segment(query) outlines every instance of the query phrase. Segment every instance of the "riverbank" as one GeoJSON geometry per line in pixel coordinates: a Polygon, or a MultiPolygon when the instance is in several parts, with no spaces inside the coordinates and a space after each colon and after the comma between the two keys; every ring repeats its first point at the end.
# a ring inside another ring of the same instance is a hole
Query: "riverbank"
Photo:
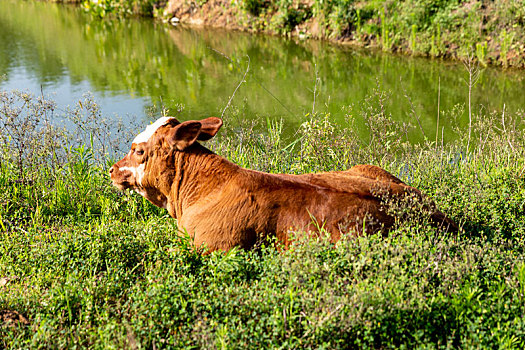
{"type": "Polygon", "coordinates": [[[190,3],[177,0],[169,0],[164,15],[175,16],[183,23],[221,27],[305,38],[323,39],[358,46],[378,48],[384,51],[426,56],[459,59],[474,57],[482,64],[521,67],[525,66],[525,3],[517,1],[477,1],[437,2],[407,1],[365,2],[332,0],[328,1],[284,1],[250,0],[233,2],[221,0],[212,0],[190,3]]]}
{"type": "Polygon", "coordinates": [[[295,37],[320,39],[356,46],[377,48],[387,52],[397,52],[413,55],[460,60],[470,57],[477,59],[483,66],[488,64],[509,67],[525,67],[525,1],[445,1],[441,2],[427,1],[384,1],[376,2],[332,0],[327,1],[315,0],[246,0],[242,1],[208,0],[192,1],[170,0],[165,3],[154,3],[150,0],[136,1],[124,6],[128,2],[109,0],[103,2],[88,0],[83,2],[83,6],[96,14],[113,12],[122,15],[134,12],[189,25],[207,26],[295,37]]]}
{"type": "Polygon", "coordinates": [[[293,145],[284,140],[280,123],[268,123],[265,133],[228,121],[216,140],[207,142],[208,147],[241,166],[275,173],[341,170],[362,162],[380,165],[430,196],[440,208],[463,228],[456,236],[433,229],[424,214],[408,205],[397,208],[411,219],[398,224],[389,237],[371,236],[344,239],[335,245],[323,240],[298,239],[286,253],[269,246],[256,251],[235,250],[203,256],[194,250],[187,235],[177,229],[176,222],[137,194],[121,193],[111,186],[107,169],[121,154],[115,151],[120,143],[129,144],[139,126],[122,125],[109,137],[107,121],[99,115],[96,102],[86,98],[67,110],[46,99],[15,91],[1,91],[0,182],[0,348],[241,348],[250,349],[273,348],[497,348],[522,349],[525,345],[524,299],[525,291],[525,139],[523,114],[485,114],[477,116],[469,128],[453,125],[460,138],[443,146],[437,134],[436,141],[414,144],[405,143],[399,136],[405,127],[391,118],[381,91],[370,99],[366,116],[371,138],[360,138],[350,120],[346,128],[336,127],[324,113],[311,116],[298,128],[293,145]],[[69,130],[49,124],[45,118],[54,112],[73,124],[69,130]]]}

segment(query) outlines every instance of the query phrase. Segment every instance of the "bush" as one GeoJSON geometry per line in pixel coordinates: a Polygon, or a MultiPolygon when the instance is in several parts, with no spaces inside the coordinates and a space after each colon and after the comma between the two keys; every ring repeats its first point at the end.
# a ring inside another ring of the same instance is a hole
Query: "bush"
{"type": "Polygon", "coordinates": [[[244,9],[254,16],[259,16],[265,9],[269,7],[270,3],[270,1],[266,0],[244,0],[242,1],[243,7],[244,9]]]}
{"type": "Polygon", "coordinates": [[[247,24],[254,30],[268,30],[285,35],[296,34],[339,40],[350,40],[355,44],[380,47],[386,51],[400,51],[413,54],[443,57],[466,58],[475,55],[484,64],[490,64],[521,66],[525,64],[522,43],[525,37],[523,1],[496,1],[492,2],[447,0],[433,1],[367,1],[341,0],[317,0],[308,2],[300,0],[283,0],[271,1],[247,0],[233,5],[239,4],[252,15],[247,24]]]}
{"type": "Polygon", "coordinates": [[[464,129],[457,140],[444,145],[396,143],[395,133],[406,128],[391,119],[384,103],[389,96],[378,89],[357,108],[348,109],[348,126],[336,128],[328,115],[314,114],[300,127],[297,139],[290,142],[282,134],[282,124],[268,122],[265,133],[256,128],[228,129],[228,122],[221,138],[210,143],[215,151],[244,166],[275,172],[300,172],[316,170],[341,170],[370,159],[421,190],[462,227],[461,233],[452,236],[434,229],[418,216],[399,224],[389,236],[345,237],[335,245],[323,237],[310,241],[299,232],[288,251],[281,251],[271,242],[255,251],[234,250],[203,255],[192,246],[190,238],[164,212],[135,195],[119,193],[111,187],[106,169],[116,155],[111,153],[108,141],[117,146],[130,138],[127,133],[104,140],[106,123],[89,97],[63,117],[72,122],[74,138],[65,130],[35,121],[30,126],[23,121],[55,110],[54,103],[18,92],[3,92],[0,119],[10,136],[1,138],[0,182],[0,348],[144,347],[149,348],[387,348],[444,347],[463,348],[524,348],[525,239],[524,235],[525,189],[525,137],[519,128],[519,114],[503,128],[497,115],[482,115],[472,128],[473,140],[482,135],[481,141],[467,150],[464,129]],[[373,137],[360,138],[354,125],[357,118],[362,118],[373,137]],[[41,167],[32,166],[33,149],[41,154],[41,167]],[[30,142],[34,135],[53,142],[30,142]],[[30,109],[18,108],[20,97],[30,109]]]}

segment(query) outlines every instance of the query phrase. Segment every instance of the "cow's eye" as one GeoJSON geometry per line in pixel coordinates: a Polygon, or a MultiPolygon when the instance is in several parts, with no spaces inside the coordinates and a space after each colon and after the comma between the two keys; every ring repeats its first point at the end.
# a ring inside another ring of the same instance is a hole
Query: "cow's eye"
{"type": "Polygon", "coordinates": [[[140,156],[141,155],[145,154],[144,153],[144,150],[136,150],[135,153],[140,156]]]}

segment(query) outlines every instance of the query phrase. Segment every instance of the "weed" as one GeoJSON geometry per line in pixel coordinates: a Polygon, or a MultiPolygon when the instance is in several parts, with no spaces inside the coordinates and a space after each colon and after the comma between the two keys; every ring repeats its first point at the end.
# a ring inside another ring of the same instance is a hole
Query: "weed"
{"type": "Polygon", "coordinates": [[[258,16],[270,5],[270,1],[264,0],[244,0],[242,2],[244,9],[254,16],[258,16]]]}
{"type": "Polygon", "coordinates": [[[86,11],[97,17],[102,18],[113,16],[123,17],[135,15],[148,16],[153,16],[154,14],[158,14],[157,7],[157,1],[149,0],[134,0],[130,1],[118,0],[83,0],[81,3],[82,8],[86,11]]]}
{"type": "MultiPolygon", "coordinates": [[[[525,181],[525,142],[523,114],[489,113],[481,109],[469,127],[471,135],[457,125],[458,139],[437,147],[432,143],[412,144],[405,141],[408,126],[394,122],[389,113],[388,94],[379,87],[359,105],[347,107],[348,122],[345,127],[334,124],[327,113],[308,114],[292,141],[283,136],[283,122],[270,122],[258,127],[241,120],[234,124],[236,110],[232,104],[223,134],[211,144],[212,149],[242,166],[273,172],[298,172],[346,169],[360,162],[380,165],[429,196],[419,207],[408,197],[399,202],[385,196],[385,209],[405,217],[388,236],[345,237],[335,245],[323,236],[314,241],[297,232],[289,251],[279,251],[273,242],[262,241],[256,251],[233,250],[202,256],[192,245],[188,235],[178,230],[175,221],[137,195],[119,193],[111,187],[106,171],[116,146],[130,141],[128,126],[112,136],[105,136],[112,124],[106,121],[90,97],[75,108],[61,112],[51,101],[17,92],[3,92],[0,120],[4,127],[0,167],[0,348],[132,347],[161,348],[201,347],[206,348],[400,348],[431,347],[524,348],[525,324],[522,319],[525,277],[525,181]],[[464,228],[458,235],[452,236],[428,226],[429,214],[435,210],[429,199],[464,228]],[[72,129],[61,129],[51,125],[59,112],[72,129]],[[370,137],[359,138],[358,125],[362,125],[370,131],[370,137]],[[49,124],[32,117],[48,113],[49,124]],[[47,142],[31,141],[36,135],[47,142]],[[33,150],[42,156],[37,160],[33,150]]],[[[456,116],[463,107],[459,106],[441,113],[456,116]]]]}
{"type": "Polygon", "coordinates": [[[508,33],[506,29],[503,29],[500,34],[499,36],[500,44],[501,50],[500,48],[501,57],[500,59],[502,64],[506,67],[508,64],[508,59],[507,55],[512,44],[514,38],[514,34],[512,33],[508,33]]]}
{"type": "Polygon", "coordinates": [[[479,62],[484,66],[488,65],[487,64],[486,60],[487,52],[487,43],[486,41],[482,43],[476,43],[476,56],[479,62]]]}

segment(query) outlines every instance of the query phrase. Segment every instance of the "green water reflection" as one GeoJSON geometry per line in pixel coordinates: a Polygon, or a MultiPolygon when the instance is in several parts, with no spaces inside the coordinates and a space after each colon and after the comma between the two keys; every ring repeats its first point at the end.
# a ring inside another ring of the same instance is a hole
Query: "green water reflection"
{"type": "MultiPolygon", "coordinates": [[[[449,110],[457,103],[463,104],[467,101],[466,73],[463,65],[419,58],[407,58],[338,46],[318,41],[299,42],[273,37],[215,30],[199,30],[175,27],[143,20],[100,21],[92,19],[75,8],[46,3],[8,0],[0,0],[0,74],[7,78],[0,86],[4,88],[14,86],[34,89],[42,85],[47,92],[56,91],[57,95],[72,89],[88,89],[98,93],[97,98],[110,101],[102,104],[106,114],[121,113],[120,106],[111,104],[111,98],[117,96],[127,107],[134,106],[134,113],[142,117],[146,106],[159,104],[160,99],[174,111],[178,103],[185,106],[181,119],[221,114],[247,68],[249,56],[250,69],[245,82],[238,90],[233,101],[243,118],[283,118],[287,129],[298,125],[307,113],[312,111],[314,83],[317,69],[319,80],[317,85],[316,112],[330,112],[335,120],[342,121],[344,117],[343,106],[358,105],[379,85],[392,93],[385,107],[397,119],[415,122],[405,94],[409,96],[427,134],[434,135],[437,114],[438,78],[441,86],[441,110],[449,110]]],[[[485,68],[473,93],[473,106],[484,105],[487,110],[501,110],[504,102],[509,113],[524,106],[525,76],[524,71],[504,71],[485,68]]],[[[467,123],[465,113],[462,122],[467,123]]]]}

